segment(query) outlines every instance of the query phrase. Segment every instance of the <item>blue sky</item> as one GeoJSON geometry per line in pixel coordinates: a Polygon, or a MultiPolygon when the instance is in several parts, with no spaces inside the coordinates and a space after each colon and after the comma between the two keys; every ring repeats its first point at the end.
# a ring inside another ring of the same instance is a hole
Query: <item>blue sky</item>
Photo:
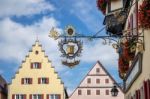
{"type": "MultiPolygon", "coordinates": [[[[102,23],[103,23],[104,16],[102,14],[98,9],[96,5],[96,0],[0,0],[0,49],[1,47],[0,56],[0,74],[10,83],[11,79],[15,74],[22,61],[28,53],[34,43],[36,39],[36,35],[38,35],[39,40],[42,45],[44,50],[46,51],[46,55],[48,55],[50,60],[51,60],[53,65],[65,84],[69,93],[71,93],[77,86],[86,74],[92,67],[98,59],[102,63],[114,78],[119,82],[121,81],[118,76],[117,69],[117,64],[118,56],[115,50],[111,45],[103,45],[102,40],[98,39],[97,40],[89,41],[86,39],[83,40],[84,44],[83,50],[81,58],[81,62],[79,65],[72,69],[66,67],[61,64],[61,54],[58,49],[57,42],[58,42],[48,37],[49,32],[52,27],[54,27],[60,32],[64,32],[65,27],[70,24],[74,26],[77,32],[86,35],[93,35],[103,27],[102,23]]],[[[100,35],[105,35],[105,31],[103,31],[100,35]]]]}

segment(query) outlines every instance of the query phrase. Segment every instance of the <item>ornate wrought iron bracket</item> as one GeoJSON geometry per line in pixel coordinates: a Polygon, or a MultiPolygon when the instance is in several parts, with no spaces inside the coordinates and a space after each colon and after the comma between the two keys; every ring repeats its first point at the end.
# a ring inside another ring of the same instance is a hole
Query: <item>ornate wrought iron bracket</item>
{"type": "MultiPolygon", "coordinates": [[[[61,54],[62,52],[62,57],[65,57],[66,58],[64,62],[63,60],[62,63],[65,65],[69,65],[67,66],[71,67],[75,65],[79,64],[79,60],[76,60],[77,57],[81,57],[80,56],[82,49],[82,45],[83,45],[81,41],[79,39],[101,39],[104,41],[102,42],[104,45],[109,44],[109,45],[112,44],[113,48],[117,49],[123,44],[126,42],[130,42],[130,45],[127,47],[131,47],[134,44],[138,44],[143,45],[144,48],[144,42],[143,44],[144,40],[143,31],[141,33],[137,33],[137,35],[129,34],[131,35],[118,35],[120,36],[112,35],[100,36],[96,35],[92,36],[94,35],[89,36],[91,35],[83,35],[76,33],[74,28],[72,26],[68,26],[66,29],[64,34],[60,35],[59,34],[53,27],[51,31],[50,32],[49,38],[50,37],[56,39],[54,40],[61,39],[58,44],[60,48],[61,54]],[[68,62],[68,61],[69,58],[69,61],[72,61],[70,62],[68,62]]],[[[133,46],[136,47],[138,46],[133,46]]],[[[136,49],[135,47],[134,49],[136,49]]]]}

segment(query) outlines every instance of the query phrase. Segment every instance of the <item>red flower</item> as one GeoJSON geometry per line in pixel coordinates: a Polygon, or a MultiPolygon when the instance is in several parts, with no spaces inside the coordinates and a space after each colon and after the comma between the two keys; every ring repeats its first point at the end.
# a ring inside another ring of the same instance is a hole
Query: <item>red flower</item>
{"type": "Polygon", "coordinates": [[[104,15],[106,12],[106,6],[108,2],[108,0],[98,0],[97,2],[97,6],[99,9],[100,10],[101,10],[104,15]]]}
{"type": "Polygon", "coordinates": [[[150,27],[150,0],[144,0],[142,4],[142,6],[141,4],[139,10],[138,14],[139,18],[138,16],[139,23],[139,27],[142,28],[149,29],[150,27]]]}

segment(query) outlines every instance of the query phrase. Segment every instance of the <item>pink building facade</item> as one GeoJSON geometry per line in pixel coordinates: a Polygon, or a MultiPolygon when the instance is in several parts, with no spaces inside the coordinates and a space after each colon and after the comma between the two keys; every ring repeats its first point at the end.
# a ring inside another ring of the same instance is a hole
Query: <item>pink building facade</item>
{"type": "Polygon", "coordinates": [[[99,61],[94,65],[94,66],[89,72],[86,76],[81,82],[80,84],[71,95],[69,99],[124,99],[124,95],[121,89],[119,87],[118,89],[119,91],[118,96],[114,97],[112,96],[110,91],[111,91],[112,88],[114,83],[115,83],[115,81],[102,65],[99,61]]]}

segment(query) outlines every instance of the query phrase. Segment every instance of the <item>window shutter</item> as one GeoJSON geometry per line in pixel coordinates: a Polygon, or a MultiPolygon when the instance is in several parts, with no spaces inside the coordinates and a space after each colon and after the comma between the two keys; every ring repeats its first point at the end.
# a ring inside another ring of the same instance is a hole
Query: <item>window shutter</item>
{"type": "Polygon", "coordinates": [[[150,80],[148,78],[147,83],[147,89],[148,99],[150,99],[150,80]]]}
{"type": "Polygon", "coordinates": [[[59,93],[58,95],[58,99],[61,99],[61,95],[59,93]]]}
{"type": "Polygon", "coordinates": [[[30,84],[32,84],[32,78],[30,78],[30,84]]]}
{"type": "Polygon", "coordinates": [[[139,89],[138,91],[138,95],[139,99],[141,99],[141,94],[139,89]]]}
{"type": "Polygon", "coordinates": [[[145,99],[148,99],[147,94],[147,84],[145,80],[144,83],[144,93],[145,99]]]}
{"type": "Polygon", "coordinates": [[[130,29],[130,20],[128,18],[128,29],[130,29]]]}
{"type": "Polygon", "coordinates": [[[136,22],[137,34],[138,32],[138,1],[136,1],[136,22]]]}
{"type": "Polygon", "coordinates": [[[24,94],[24,99],[26,99],[26,94],[24,94]]]}
{"type": "Polygon", "coordinates": [[[24,84],[24,78],[21,78],[21,84],[24,84]]]}
{"type": "Polygon", "coordinates": [[[130,32],[132,36],[133,32],[133,14],[131,14],[130,17],[130,31],[132,32],[130,32]]]}
{"type": "Polygon", "coordinates": [[[41,78],[38,78],[38,84],[42,83],[41,82],[41,78]]]}
{"type": "Polygon", "coordinates": [[[136,99],[138,99],[138,90],[136,90],[135,97],[136,95],[136,99]]]}
{"type": "Polygon", "coordinates": [[[41,94],[41,99],[44,99],[44,94],[41,94]]]}
{"type": "Polygon", "coordinates": [[[33,63],[31,63],[31,69],[33,69],[33,63]]]}
{"type": "Polygon", "coordinates": [[[13,99],[15,99],[15,95],[13,93],[12,98],[13,99]]]}
{"type": "Polygon", "coordinates": [[[49,78],[46,78],[46,84],[49,84],[49,78]]]}
{"type": "Polygon", "coordinates": [[[47,98],[45,99],[49,99],[49,94],[47,94],[47,98]]]}
{"type": "Polygon", "coordinates": [[[29,99],[32,99],[32,94],[30,94],[29,97],[29,99]]]}
{"type": "Polygon", "coordinates": [[[41,63],[37,63],[39,64],[39,69],[41,69],[41,63]]]}

